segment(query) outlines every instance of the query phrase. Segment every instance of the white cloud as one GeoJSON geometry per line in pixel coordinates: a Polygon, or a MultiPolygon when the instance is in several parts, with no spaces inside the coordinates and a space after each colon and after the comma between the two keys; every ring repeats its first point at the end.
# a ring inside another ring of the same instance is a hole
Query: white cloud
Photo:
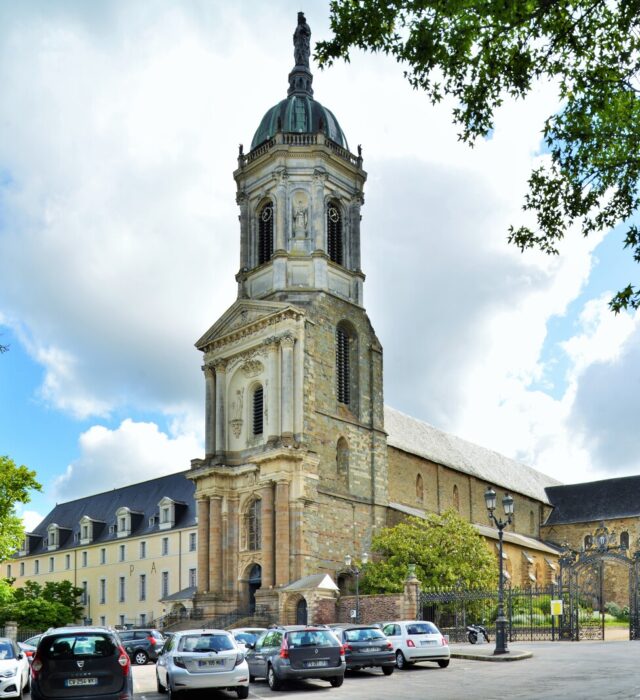
{"type": "Polygon", "coordinates": [[[21,516],[24,526],[26,532],[32,532],[39,524],[45,517],[41,514],[32,510],[26,510],[21,513],[21,516]]]}
{"type": "Polygon", "coordinates": [[[200,453],[200,444],[195,434],[181,434],[171,437],[164,433],[153,423],[139,423],[126,419],[114,431],[96,424],[80,436],[79,444],[81,452],[80,457],[67,467],[66,472],[55,480],[53,486],[54,498],[65,501],[92,493],[97,493],[189,468],[191,458],[200,453]]]}
{"type": "MultiPolygon", "coordinates": [[[[0,25],[0,121],[8,138],[0,139],[0,204],[6,224],[0,223],[0,319],[13,328],[45,372],[40,393],[52,407],[80,418],[122,415],[127,411],[160,412],[172,426],[166,435],[155,424],[124,421],[115,431],[96,425],[80,437],[80,454],[57,484],[65,498],[90,489],[110,488],[132,472],[136,480],[183,468],[201,452],[203,384],[195,341],[234,300],[239,237],[233,178],[238,142],[248,145],[263,113],[285,95],[292,58],[291,36],[297,5],[284,0],[263,6],[204,2],[178,6],[171,2],[96,4],[35,3],[0,25]]],[[[545,160],[537,154],[543,120],[555,107],[554,85],[540,84],[526,102],[506,102],[497,115],[493,136],[471,149],[458,141],[448,102],[436,108],[402,79],[402,68],[387,57],[354,54],[351,62],[314,74],[315,97],[335,112],[353,149],[362,142],[368,176],[362,230],[365,303],[385,349],[385,396],[388,404],[566,479],[604,469],[598,447],[608,444],[605,434],[590,442],[596,424],[613,437],[624,422],[604,421],[586,411],[595,398],[597,370],[612,376],[631,364],[635,323],[609,314],[600,298],[587,302],[577,328],[564,333],[568,370],[555,396],[545,390],[550,321],[563,318],[585,289],[599,237],[566,236],[561,257],[519,252],[506,244],[507,226],[528,221],[520,209],[531,167],[545,160]]],[[[316,40],[328,35],[326,2],[307,14],[316,40]]],[[[635,405],[621,373],[615,387],[622,408],[635,405]]]]}

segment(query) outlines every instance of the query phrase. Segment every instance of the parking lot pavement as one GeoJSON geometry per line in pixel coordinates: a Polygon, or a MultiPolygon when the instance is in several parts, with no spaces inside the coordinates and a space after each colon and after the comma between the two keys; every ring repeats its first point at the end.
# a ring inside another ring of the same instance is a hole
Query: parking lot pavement
{"type": "MultiPolygon", "coordinates": [[[[640,655],[640,641],[614,642],[538,642],[510,644],[512,651],[526,650],[533,653],[530,658],[517,663],[486,663],[468,659],[452,658],[449,668],[441,669],[434,664],[422,663],[386,677],[376,670],[349,673],[340,688],[332,688],[324,681],[310,681],[290,684],[284,692],[273,693],[263,679],[250,685],[250,698],[294,700],[324,697],[328,700],[396,700],[403,698],[446,700],[462,700],[468,698],[480,698],[484,700],[524,699],[565,700],[595,700],[640,697],[640,675],[636,673],[637,660],[640,655]]],[[[167,696],[156,693],[155,664],[133,667],[135,700],[166,700],[167,696]]],[[[235,698],[235,693],[224,691],[208,691],[190,694],[184,700],[221,700],[235,698]]],[[[484,651],[491,651],[491,645],[484,645],[484,651]]]]}

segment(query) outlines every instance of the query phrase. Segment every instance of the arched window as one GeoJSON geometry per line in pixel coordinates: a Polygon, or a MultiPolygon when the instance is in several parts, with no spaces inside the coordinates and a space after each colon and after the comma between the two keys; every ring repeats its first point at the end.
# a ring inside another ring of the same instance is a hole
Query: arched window
{"type": "Polygon", "coordinates": [[[269,200],[260,210],[258,220],[258,264],[265,263],[271,259],[273,252],[273,203],[269,200]]]}
{"type": "Polygon", "coordinates": [[[327,250],[330,260],[341,265],[343,264],[343,224],[342,215],[337,203],[332,201],[328,203],[327,212],[327,250]]]}
{"type": "Polygon", "coordinates": [[[423,478],[421,474],[418,474],[416,478],[416,498],[419,503],[423,503],[424,499],[424,489],[423,478]]]}
{"type": "Polygon", "coordinates": [[[262,386],[257,386],[253,393],[253,411],[252,432],[254,436],[262,435],[263,431],[264,396],[262,386]]]}
{"type": "Polygon", "coordinates": [[[460,507],[459,491],[457,485],[453,485],[453,506],[459,513],[460,507]]]}
{"type": "Polygon", "coordinates": [[[349,449],[347,441],[342,437],[340,437],[337,442],[336,455],[336,463],[338,476],[344,480],[348,480],[349,462],[349,449]]]}
{"type": "Polygon", "coordinates": [[[593,540],[592,535],[589,534],[584,537],[584,548],[587,549],[591,548],[593,544],[593,540]]]}
{"type": "Polygon", "coordinates": [[[247,549],[253,551],[261,549],[261,499],[256,499],[250,505],[246,513],[246,533],[247,549]]]}
{"type": "Polygon", "coordinates": [[[623,531],[620,535],[620,546],[623,548],[628,549],[629,547],[629,534],[627,531],[623,531]]]}
{"type": "Polygon", "coordinates": [[[350,339],[348,334],[343,327],[338,327],[336,334],[336,366],[337,396],[338,402],[349,405],[351,396],[350,395],[350,339]]]}

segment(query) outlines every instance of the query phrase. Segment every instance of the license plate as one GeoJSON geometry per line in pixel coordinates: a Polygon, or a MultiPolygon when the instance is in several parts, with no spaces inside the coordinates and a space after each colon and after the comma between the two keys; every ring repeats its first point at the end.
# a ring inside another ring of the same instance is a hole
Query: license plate
{"type": "Polygon", "coordinates": [[[437,643],[437,641],[433,640],[421,640],[420,642],[421,646],[425,646],[438,644],[437,643]]]}
{"type": "Polygon", "coordinates": [[[198,662],[198,666],[201,667],[213,667],[217,666],[224,665],[224,660],[219,660],[216,659],[212,660],[199,660],[198,662]]]}
{"type": "Polygon", "coordinates": [[[305,665],[307,666],[305,667],[323,667],[328,665],[328,662],[325,660],[315,660],[313,661],[307,661],[305,665]]]}
{"type": "Polygon", "coordinates": [[[98,684],[98,678],[71,678],[65,680],[65,687],[86,686],[93,686],[98,684]]]}
{"type": "Polygon", "coordinates": [[[378,652],[382,650],[378,647],[367,647],[360,650],[364,653],[373,652],[378,652]]]}

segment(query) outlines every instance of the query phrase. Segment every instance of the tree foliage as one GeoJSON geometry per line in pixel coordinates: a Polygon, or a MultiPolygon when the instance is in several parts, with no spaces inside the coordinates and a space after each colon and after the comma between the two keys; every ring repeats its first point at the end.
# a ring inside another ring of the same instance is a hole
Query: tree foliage
{"type": "Polygon", "coordinates": [[[361,587],[364,593],[386,593],[402,591],[409,564],[416,564],[416,574],[423,588],[445,589],[458,585],[468,588],[484,589],[495,586],[497,579],[497,565],[484,540],[472,525],[462,518],[452,509],[441,515],[428,514],[425,519],[411,516],[394,527],[381,530],[372,540],[372,550],[376,555],[375,560],[364,568],[361,587]]]}
{"type": "Polygon", "coordinates": [[[36,473],[25,466],[16,466],[15,462],[6,456],[0,456],[0,561],[5,560],[17,550],[24,536],[24,529],[22,521],[15,513],[15,503],[28,503],[30,499],[30,490],[36,490],[40,491],[42,487],[36,479],[36,473]]]}
{"type": "Polygon", "coordinates": [[[80,600],[83,590],[73,585],[70,581],[46,582],[44,586],[32,581],[26,581],[22,588],[13,589],[8,581],[4,580],[0,584],[0,626],[10,620],[17,622],[20,627],[34,630],[39,629],[44,629],[51,626],[61,626],[76,621],[81,618],[83,610],[80,600]]]}
{"type": "MultiPolygon", "coordinates": [[[[476,138],[486,136],[493,127],[494,113],[506,96],[524,98],[538,79],[551,79],[557,86],[561,108],[545,120],[543,134],[551,162],[533,170],[523,208],[535,212],[537,227],[510,227],[509,241],[523,250],[536,247],[550,254],[558,254],[558,245],[569,225],[578,224],[584,236],[626,222],[625,246],[640,263],[640,230],[629,220],[638,209],[640,168],[640,0],[331,0],[332,40],[318,43],[315,56],[323,66],[339,58],[348,60],[352,47],[390,54],[406,67],[405,75],[413,87],[424,90],[434,104],[448,94],[458,100],[452,114],[461,139],[471,144],[476,138]]],[[[640,287],[629,283],[609,302],[613,311],[640,307],[640,287]]]]}

